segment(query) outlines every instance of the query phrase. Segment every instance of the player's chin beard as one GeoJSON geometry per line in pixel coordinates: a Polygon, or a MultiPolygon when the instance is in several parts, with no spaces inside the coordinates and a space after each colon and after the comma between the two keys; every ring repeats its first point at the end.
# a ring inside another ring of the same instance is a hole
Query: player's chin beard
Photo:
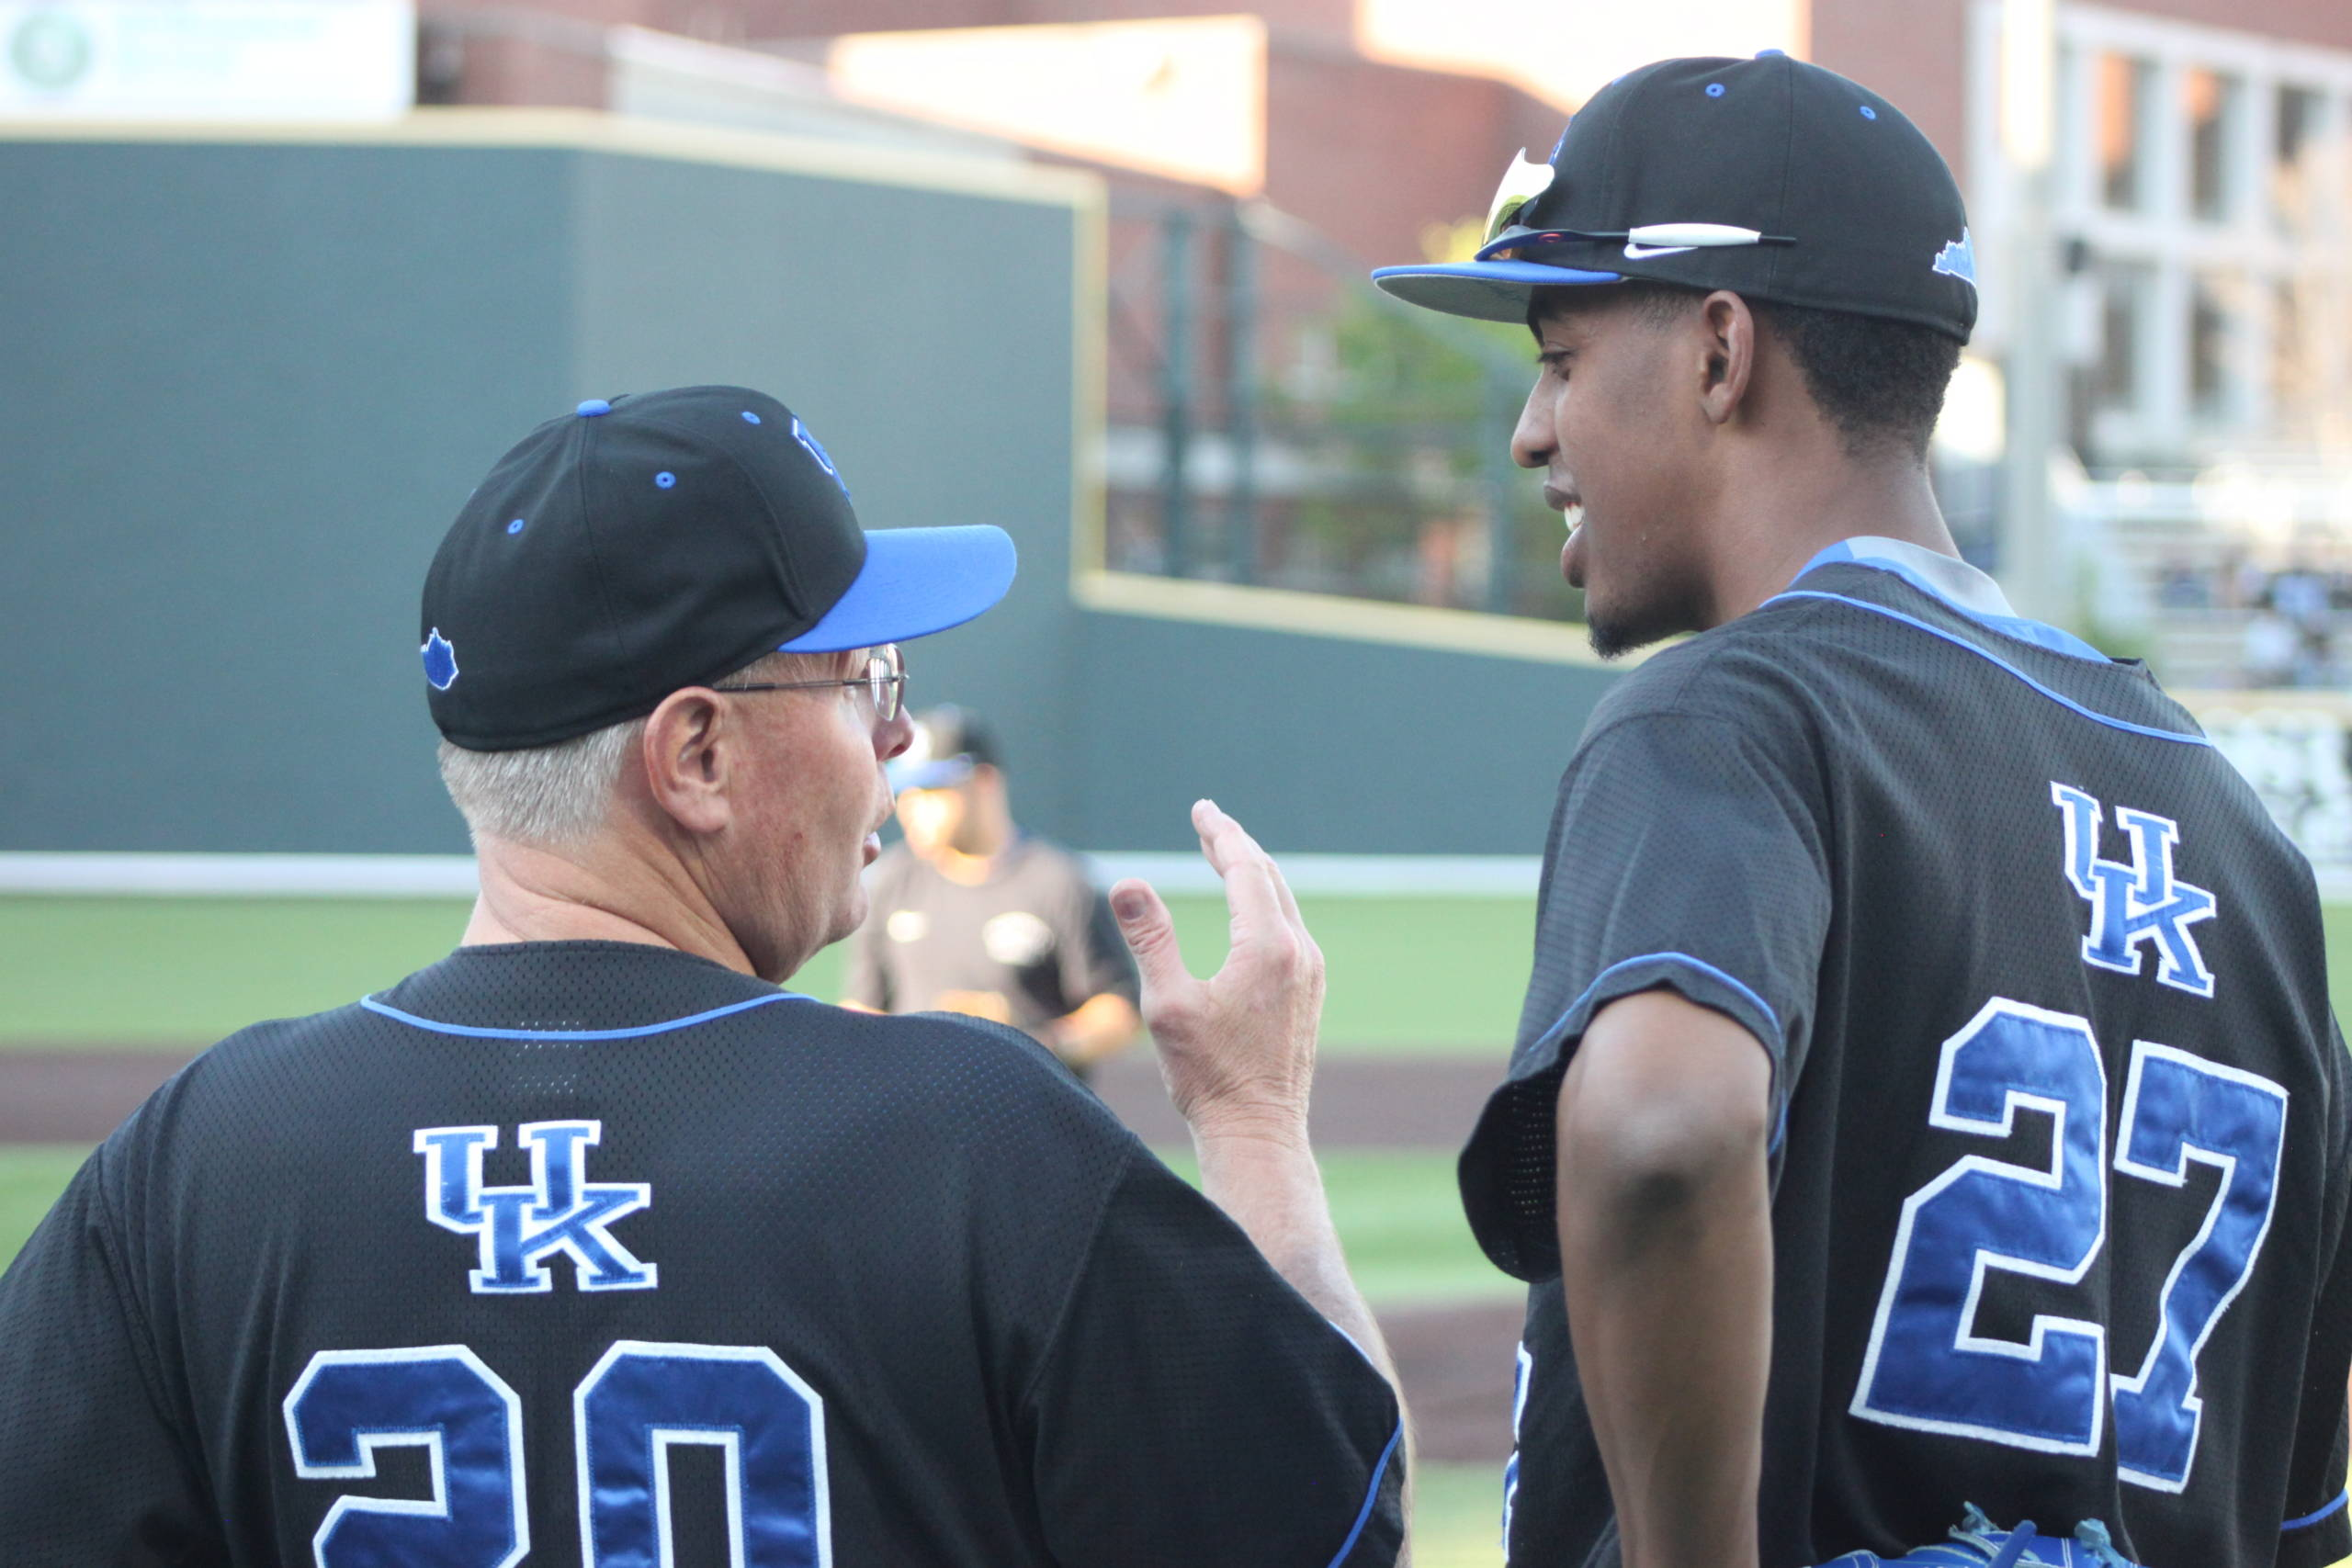
{"type": "Polygon", "coordinates": [[[1663,572],[1627,584],[1623,594],[1596,594],[1589,576],[1586,609],[1589,642],[1596,653],[1607,660],[1681,633],[1703,629],[1706,625],[1705,597],[1697,584],[1663,572]]]}

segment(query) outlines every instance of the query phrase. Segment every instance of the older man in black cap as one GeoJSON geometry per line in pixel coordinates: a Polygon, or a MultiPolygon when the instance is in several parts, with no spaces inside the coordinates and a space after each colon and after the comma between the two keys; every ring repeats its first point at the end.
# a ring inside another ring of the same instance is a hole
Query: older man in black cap
{"type": "Polygon", "coordinates": [[[1304,1134],[1320,965],[1272,863],[1235,822],[1203,802],[1193,818],[1235,911],[1232,959],[1207,983],[1184,974],[1163,906],[1139,883],[1118,891],[1148,976],[1173,1091],[1196,1134],[1205,1197],[1170,1173],[1021,1032],[962,1019],[863,1017],[780,988],[812,953],[854,930],[889,797],[883,765],[909,741],[897,644],[978,615],[1012,581],[1012,544],[991,527],[861,531],[826,449],[790,410],[757,391],[709,386],[584,403],[511,450],[474,494],[433,563],[419,632],[445,779],[476,837],[482,892],[457,953],[345,1009],[242,1031],[179,1074],[96,1151],[0,1283],[0,1557],[14,1568],[120,1563],[516,1564],[1387,1564],[1400,1548],[1400,1416],[1374,1325],[1344,1270],[1304,1134]]]}

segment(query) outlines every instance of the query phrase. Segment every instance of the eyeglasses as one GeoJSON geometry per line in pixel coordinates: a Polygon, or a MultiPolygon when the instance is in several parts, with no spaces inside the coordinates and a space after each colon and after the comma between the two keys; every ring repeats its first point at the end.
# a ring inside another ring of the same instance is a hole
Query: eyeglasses
{"type": "Polygon", "coordinates": [[[902,710],[906,673],[900,649],[893,643],[874,650],[868,659],[864,675],[844,679],[779,682],[761,682],[711,687],[715,692],[743,693],[865,686],[878,723],[893,721],[902,710]]]}

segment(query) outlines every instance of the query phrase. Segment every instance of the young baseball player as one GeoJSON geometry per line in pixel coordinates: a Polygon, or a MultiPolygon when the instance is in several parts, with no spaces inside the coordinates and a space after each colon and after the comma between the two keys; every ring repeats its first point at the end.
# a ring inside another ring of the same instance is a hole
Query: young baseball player
{"type": "Polygon", "coordinates": [[[197,1059],[100,1146],[0,1282],[0,1560],[14,1568],[222,1564],[807,1568],[846,1565],[1388,1564],[1399,1551],[1400,1416],[1375,1329],[1341,1262],[1304,1132],[1321,964],[1272,864],[1235,822],[1203,802],[1193,821],[1230,894],[1234,949],[1209,982],[1184,974],[1164,906],[1140,883],[1117,890],[1172,1091],[1195,1133],[1205,1197],[1166,1170],[1025,1033],[967,1019],[858,1015],[778,987],[812,953],[854,930],[889,797],[883,767],[910,739],[897,644],[979,615],[1012,581],[1012,543],[991,527],[861,531],[826,451],[787,408],[755,391],[707,386],[589,402],[537,430],[499,461],[448,534],[428,576],[419,635],[445,778],[475,834],[483,889],[461,946],[447,959],[338,1010],[248,1028],[197,1059]]]}
{"type": "Polygon", "coordinates": [[[1917,1562],[2312,1568],[2352,1552],[2344,1499],[2352,1275],[2344,1243],[2351,1083],[2329,1010],[2313,876],[2246,785],[2143,669],[2014,613],[1993,580],[1958,558],[1926,474],[1928,439],[1978,302],[1971,233],[1950,172],[1894,106],[1829,71],[1771,56],[1659,62],[1597,93],[1543,165],[1516,161],[1477,260],[1377,273],[1388,291],[1430,309],[1531,325],[1540,367],[1512,444],[1570,525],[1562,560],[1604,653],[1694,633],[1628,673],[1594,712],[1560,788],[1518,1048],[1461,1161],[1466,1210],[1489,1257],[1531,1283],[1506,1524],[1513,1562],[1643,1568],[1788,1568],[1920,1551],[1917,1562]]]}

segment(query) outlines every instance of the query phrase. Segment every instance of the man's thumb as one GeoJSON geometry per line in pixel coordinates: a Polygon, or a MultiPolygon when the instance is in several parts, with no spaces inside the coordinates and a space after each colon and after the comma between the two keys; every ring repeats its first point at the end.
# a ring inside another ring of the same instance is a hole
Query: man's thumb
{"type": "Polygon", "coordinates": [[[1129,878],[1115,884],[1109,893],[1111,907],[1125,937],[1136,955],[1146,984],[1160,990],[1185,975],[1170,915],[1154,888],[1143,880],[1129,878]]]}

